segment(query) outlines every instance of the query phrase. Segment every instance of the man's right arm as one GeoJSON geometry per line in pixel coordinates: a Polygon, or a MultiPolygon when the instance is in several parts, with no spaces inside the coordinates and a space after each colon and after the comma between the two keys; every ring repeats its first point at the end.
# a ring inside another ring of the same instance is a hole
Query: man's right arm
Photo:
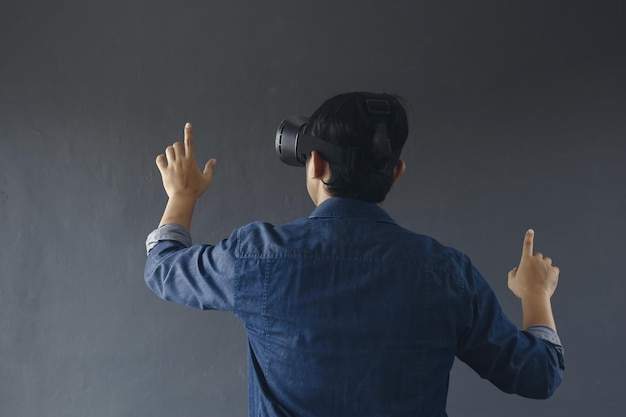
{"type": "Polygon", "coordinates": [[[564,367],[563,351],[552,313],[550,299],[556,287],[559,270],[551,264],[551,260],[538,253],[533,255],[533,244],[534,232],[529,229],[524,239],[524,246],[520,265],[509,273],[509,287],[522,301],[524,323],[522,332],[504,315],[493,291],[475,268],[467,268],[464,275],[468,281],[468,286],[471,308],[463,315],[469,318],[469,324],[459,340],[457,356],[469,365],[484,378],[488,379],[503,391],[531,398],[549,398],[560,384],[564,367]]]}

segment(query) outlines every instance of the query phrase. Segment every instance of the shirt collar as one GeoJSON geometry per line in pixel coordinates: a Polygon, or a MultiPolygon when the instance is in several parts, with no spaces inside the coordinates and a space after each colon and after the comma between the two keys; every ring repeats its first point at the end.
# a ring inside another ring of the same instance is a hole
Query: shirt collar
{"type": "Polygon", "coordinates": [[[370,219],[375,221],[386,222],[395,224],[395,222],[384,209],[377,204],[355,199],[341,198],[334,197],[326,200],[319,205],[311,214],[308,218],[351,218],[370,219]]]}

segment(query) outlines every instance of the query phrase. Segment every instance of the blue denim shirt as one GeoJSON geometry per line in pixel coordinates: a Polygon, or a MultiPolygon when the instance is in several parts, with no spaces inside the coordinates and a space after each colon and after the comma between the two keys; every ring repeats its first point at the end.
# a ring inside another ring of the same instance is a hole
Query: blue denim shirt
{"type": "Polygon", "coordinates": [[[355,200],[332,198],[316,208],[310,217],[279,226],[256,222],[235,230],[230,237],[214,245],[192,245],[188,232],[179,225],[167,225],[152,232],[147,241],[148,255],[144,281],[160,298],[200,309],[230,310],[244,322],[248,337],[249,389],[250,416],[346,417],[353,416],[445,416],[449,372],[456,356],[503,391],[533,398],[548,398],[562,381],[563,353],[555,331],[541,325],[521,332],[503,313],[491,288],[465,255],[430,238],[401,228],[380,206],[355,200]]]}

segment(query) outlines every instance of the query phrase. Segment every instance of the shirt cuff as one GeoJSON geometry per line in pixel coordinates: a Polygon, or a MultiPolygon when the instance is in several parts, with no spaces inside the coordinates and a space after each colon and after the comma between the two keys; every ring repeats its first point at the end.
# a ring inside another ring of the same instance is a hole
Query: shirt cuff
{"type": "Polygon", "coordinates": [[[562,346],[560,339],[557,333],[551,328],[547,326],[543,325],[534,325],[527,328],[526,331],[536,337],[547,341],[553,344],[558,346],[562,346]]]}
{"type": "Polygon", "coordinates": [[[190,247],[192,243],[192,239],[188,230],[182,225],[172,223],[170,224],[166,224],[152,231],[148,236],[146,240],[146,253],[150,253],[148,252],[161,241],[168,240],[178,241],[187,247],[190,247]]]}

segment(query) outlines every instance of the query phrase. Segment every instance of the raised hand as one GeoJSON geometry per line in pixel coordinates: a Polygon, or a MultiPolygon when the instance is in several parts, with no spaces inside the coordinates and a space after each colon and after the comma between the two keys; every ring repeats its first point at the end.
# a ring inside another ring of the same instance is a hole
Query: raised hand
{"type": "Polygon", "coordinates": [[[212,181],[214,166],[217,160],[211,159],[206,163],[202,172],[196,163],[193,144],[193,135],[191,123],[186,123],[184,131],[184,144],[177,142],[166,148],[165,153],[157,156],[156,163],[162,177],[163,185],[167,194],[170,198],[174,197],[178,197],[198,199],[210,185],[212,181]]]}
{"type": "Polygon", "coordinates": [[[196,162],[194,153],[192,128],[191,123],[186,123],[184,131],[184,145],[177,141],[166,149],[165,155],[161,154],[157,156],[156,163],[162,177],[163,185],[169,198],[161,220],[159,226],[170,223],[180,224],[189,230],[191,226],[191,221],[196,201],[212,183],[215,159],[211,159],[206,163],[202,172],[200,170],[196,162]]]}
{"type": "Polygon", "coordinates": [[[550,299],[557,286],[560,269],[552,265],[552,260],[539,253],[533,253],[534,239],[534,230],[527,230],[524,240],[522,254],[519,266],[511,270],[508,275],[508,287],[522,301],[523,323],[523,330],[535,325],[546,325],[556,331],[556,326],[552,311],[550,299]]]}
{"type": "Polygon", "coordinates": [[[524,239],[522,254],[519,266],[511,270],[508,275],[508,284],[509,288],[517,297],[522,298],[528,295],[543,295],[552,296],[557,286],[559,274],[559,268],[552,265],[552,259],[548,257],[544,257],[541,253],[533,253],[534,239],[534,231],[531,229],[526,232],[524,239]]]}

